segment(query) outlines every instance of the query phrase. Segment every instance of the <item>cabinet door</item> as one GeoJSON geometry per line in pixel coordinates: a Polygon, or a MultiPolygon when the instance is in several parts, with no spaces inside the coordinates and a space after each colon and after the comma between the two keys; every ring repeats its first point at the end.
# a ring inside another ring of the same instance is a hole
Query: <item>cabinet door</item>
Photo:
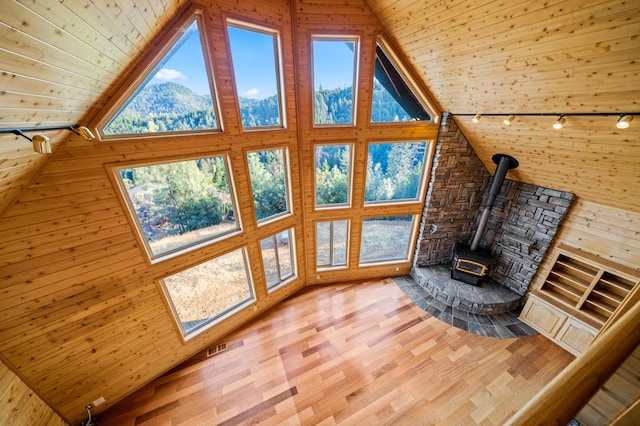
{"type": "Polygon", "coordinates": [[[582,354],[591,343],[597,334],[597,330],[590,327],[570,317],[569,317],[558,333],[556,337],[559,344],[564,347],[576,356],[582,354]]]}
{"type": "Polygon", "coordinates": [[[553,339],[558,331],[562,326],[567,318],[567,315],[558,309],[550,305],[531,295],[521,313],[520,319],[546,336],[553,339]]]}

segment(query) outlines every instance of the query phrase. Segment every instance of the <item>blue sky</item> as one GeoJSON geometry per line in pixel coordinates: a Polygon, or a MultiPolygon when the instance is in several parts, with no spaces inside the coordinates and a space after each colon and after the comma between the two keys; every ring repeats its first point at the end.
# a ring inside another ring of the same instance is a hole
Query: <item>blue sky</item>
{"type": "Polygon", "coordinates": [[[202,47],[199,34],[195,21],[192,26],[185,33],[173,50],[171,57],[165,62],[160,64],[159,69],[154,76],[149,82],[149,84],[156,84],[171,81],[186,86],[196,93],[202,95],[210,95],[209,85],[204,60],[202,47]]]}
{"type": "Polygon", "coordinates": [[[318,90],[319,86],[322,85],[323,89],[330,89],[350,87],[353,85],[354,75],[354,42],[348,43],[343,40],[314,40],[313,44],[314,90],[318,90]]]}
{"type": "MultiPolygon", "coordinates": [[[[266,34],[233,27],[229,27],[228,33],[232,52],[232,58],[238,92],[241,97],[261,99],[275,95],[277,91],[276,68],[274,53],[274,37],[266,34]]],[[[185,34],[173,50],[171,57],[160,66],[149,83],[154,84],[170,81],[186,86],[196,93],[203,95],[210,93],[199,34],[197,27],[192,26],[185,34]]]]}
{"type": "MultiPolygon", "coordinates": [[[[275,95],[277,90],[276,69],[274,54],[274,36],[267,34],[229,26],[228,33],[236,82],[239,96],[260,99],[275,95]]],[[[149,80],[149,84],[156,84],[171,81],[181,84],[202,95],[210,94],[200,38],[195,21],[171,52],[171,56],[157,67],[153,77],[149,80]]],[[[353,83],[353,44],[338,40],[313,40],[314,69],[314,84],[316,91],[321,84],[323,88],[328,89],[350,87],[353,83]]]]}
{"type": "Polygon", "coordinates": [[[233,64],[235,79],[239,96],[250,98],[262,99],[277,94],[277,85],[274,36],[233,27],[229,27],[228,32],[233,64]]]}

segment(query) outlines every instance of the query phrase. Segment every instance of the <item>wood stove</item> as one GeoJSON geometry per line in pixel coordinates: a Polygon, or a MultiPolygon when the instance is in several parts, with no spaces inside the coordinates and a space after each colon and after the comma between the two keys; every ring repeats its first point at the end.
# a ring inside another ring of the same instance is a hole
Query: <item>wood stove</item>
{"type": "Polygon", "coordinates": [[[479,247],[480,243],[490,215],[492,207],[500,191],[508,170],[517,167],[519,163],[515,158],[505,154],[496,154],[491,158],[497,166],[489,191],[489,196],[471,245],[469,246],[459,243],[455,244],[452,256],[451,271],[451,278],[473,285],[480,285],[482,281],[487,275],[492,262],[492,257],[488,249],[479,247]]]}

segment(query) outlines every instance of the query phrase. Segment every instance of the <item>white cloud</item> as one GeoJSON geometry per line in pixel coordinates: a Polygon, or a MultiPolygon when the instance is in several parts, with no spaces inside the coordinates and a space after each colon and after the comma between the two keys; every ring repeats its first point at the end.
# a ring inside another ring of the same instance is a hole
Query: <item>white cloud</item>
{"type": "Polygon", "coordinates": [[[165,68],[162,69],[156,73],[155,78],[162,80],[172,80],[179,79],[186,80],[187,78],[183,73],[177,70],[165,68]]]}
{"type": "Polygon", "coordinates": [[[254,88],[247,90],[245,93],[245,95],[250,97],[252,96],[256,96],[259,92],[260,91],[256,88],[254,88]]]}

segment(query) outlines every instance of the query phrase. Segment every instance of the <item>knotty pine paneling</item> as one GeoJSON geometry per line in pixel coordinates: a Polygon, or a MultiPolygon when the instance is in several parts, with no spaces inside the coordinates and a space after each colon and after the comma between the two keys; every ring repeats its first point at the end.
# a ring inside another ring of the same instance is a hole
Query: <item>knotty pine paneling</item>
{"type": "MultiPolygon", "coordinates": [[[[513,3],[505,9],[495,1],[466,1],[453,4],[393,0],[296,2],[259,0],[248,2],[203,1],[209,13],[214,62],[225,133],[190,137],[134,139],[90,144],[67,131],[49,133],[56,153],[46,157],[31,152],[28,141],[14,136],[0,136],[0,348],[0,353],[28,384],[69,421],[80,420],[86,403],[104,395],[108,406],[135,389],[309,282],[325,282],[407,272],[411,263],[324,273],[319,281],[314,271],[313,224],[327,214],[313,211],[313,172],[310,161],[313,143],[354,142],[357,164],[353,206],[345,217],[352,217],[351,266],[357,262],[360,217],[402,212],[421,214],[421,202],[398,208],[362,208],[366,145],[368,141],[434,140],[438,126],[422,123],[404,126],[367,126],[376,34],[386,33],[443,108],[455,112],[549,112],[638,111],[638,72],[634,62],[639,40],[632,35],[640,20],[636,3],[611,1],[580,7],[567,0],[548,4],[513,3]],[[125,210],[114,193],[104,165],[221,152],[231,153],[246,233],[233,239],[150,266],[142,255],[125,210]],[[186,344],[181,343],[155,283],[157,279],[242,245],[247,247],[258,294],[257,312],[247,310],[186,344]],[[281,29],[283,47],[287,128],[280,131],[241,133],[223,25],[224,15],[281,29]],[[354,128],[315,129],[311,126],[309,34],[335,31],[361,36],[358,125],[354,128]],[[254,222],[244,155],[247,149],[286,147],[290,150],[295,214],[284,221],[257,228],[254,222]],[[259,239],[290,226],[296,229],[299,280],[267,296],[260,282],[259,239]]],[[[117,0],[106,3],[69,0],[44,4],[27,0],[7,2],[7,13],[0,18],[0,128],[95,123],[145,61],[163,27],[186,5],[187,1],[117,0]]],[[[561,138],[544,120],[519,120],[507,133],[499,123],[484,119],[478,128],[457,121],[489,170],[494,169],[490,156],[498,151],[513,154],[522,162],[515,179],[574,192],[598,213],[611,207],[624,217],[640,212],[634,189],[639,182],[634,160],[639,157],[635,122],[624,134],[611,126],[613,117],[582,122],[570,118],[561,138]]],[[[585,240],[578,225],[595,222],[578,212],[574,229],[566,235],[607,256],[627,262],[638,249],[622,235],[603,240],[611,247],[595,247],[600,230],[585,240]]]]}
{"type": "MultiPolygon", "coordinates": [[[[17,128],[85,124],[98,113],[111,94],[110,89],[121,75],[129,69],[132,59],[142,54],[169,19],[173,17],[184,1],[161,2],[157,0],[144,0],[133,4],[129,1],[115,0],[108,3],[70,0],[48,4],[24,0],[3,2],[0,24],[0,70],[0,128],[17,128]]],[[[24,157],[20,167],[15,167],[8,152],[14,136],[0,135],[0,189],[0,212],[7,208],[45,162],[45,157],[32,152],[24,157]]],[[[53,149],[57,150],[62,141],[68,136],[68,132],[45,132],[51,139],[53,149]]]]}
{"type": "Polygon", "coordinates": [[[9,425],[26,425],[59,426],[68,425],[59,416],[10,370],[9,370],[5,364],[0,362],[0,424],[9,425]]]}
{"type": "Polygon", "coordinates": [[[632,126],[622,131],[614,126],[618,116],[604,117],[566,117],[565,127],[559,131],[551,128],[557,117],[546,117],[517,117],[509,128],[501,123],[503,117],[483,117],[479,123],[472,123],[471,117],[456,117],[456,122],[467,137],[481,160],[490,171],[496,168],[491,158],[494,153],[503,152],[513,156],[520,162],[519,167],[509,172],[509,176],[519,181],[571,192],[585,200],[640,214],[640,200],[635,195],[640,185],[640,126],[632,126]]]}
{"type": "MultiPolygon", "coordinates": [[[[603,113],[640,112],[640,77],[636,55],[640,47],[640,5],[632,2],[616,1],[574,2],[569,0],[540,3],[523,1],[506,3],[490,0],[455,2],[420,2],[409,0],[366,0],[388,34],[415,68],[443,110],[458,113],[603,113]]],[[[557,117],[518,117],[509,129],[503,126],[500,119],[485,116],[479,124],[471,123],[470,117],[457,117],[457,123],[487,168],[493,170],[492,155],[501,152],[516,156],[521,166],[511,173],[516,180],[572,192],[584,200],[638,213],[640,205],[635,189],[640,185],[640,153],[638,119],[625,132],[615,128],[616,117],[567,117],[567,124],[561,132],[550,128],[557,117]]]]}
{"type": "MultiPolygon", "coordinates": [[[[238,122],[237,103],[225,38],[224,17],[229,15],[276,28],[281,32],[285,81],[294,81],[292,34],[289,3],[264,1],[248,7],[217,1],[206,5],[209,33],[213,51],[214,72],[220,97],[224,132],[191,136],[151,137],[90,143],[67,131],[60,132],[63,141],[51,157],[40,156],[46,163],[34,178],[28,177],[20,194],[4,213],[0,222],[0,353],[10,368],[18,372],[28,386],[35,390],[70,423],[83,419],[85,405],[101,396],[108,401],[97,410],[103,410],[153,378],[211,344],[227,333],[290,295],[305,284],[303,211],[297,133],[295,85],[285,85],[286,129],[243,133],[238,122]],[[130,220],[109,175],[110,165],[220,153],[229,154],[235,181],[235,187],[244,233],[215,244],[151,265],[144,257],[130,220]],[[185,343],[179,335],[159,290],[158,279],[240,247],[247,247],[257,301],[249,307],[185,343]],[[246,159],[247,150],[285,148],[289,150],[292,184],[293,216],[259,227],[255,223],[246,159]],[[280,289],[267,294],[263,276],[259,240],[291,227],[296,233],[298,278],[280,289]]],[[[90,6],[104,18],[113,13],[110,29],[121,31],[122,48],[128,43],[136,47],[143,32],[147,38],[154,21],[142,12],[151,2],[123,7],[90,6]],[[127,21],[139,19],[143,14],[146,20],[135,25],[141,32],[125,32],[127,21]]]]}

